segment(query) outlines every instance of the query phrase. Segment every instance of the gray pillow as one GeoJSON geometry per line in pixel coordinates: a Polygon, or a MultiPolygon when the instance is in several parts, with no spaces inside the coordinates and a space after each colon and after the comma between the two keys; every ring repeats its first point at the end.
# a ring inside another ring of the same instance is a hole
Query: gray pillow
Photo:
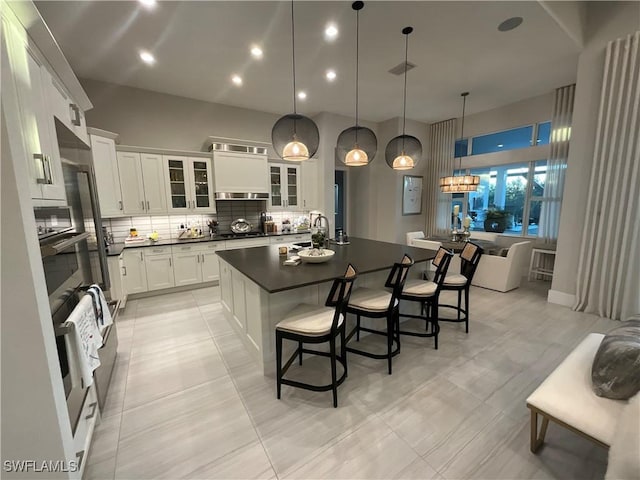
{"type": "Polygon", "coordinates": [[[640,391],[640,320],[629,320],[607,333],[600,346],[595,356],[592,367],[592,387],[596,395],[610,399],[625,400],[630,398],[640,391]]]}

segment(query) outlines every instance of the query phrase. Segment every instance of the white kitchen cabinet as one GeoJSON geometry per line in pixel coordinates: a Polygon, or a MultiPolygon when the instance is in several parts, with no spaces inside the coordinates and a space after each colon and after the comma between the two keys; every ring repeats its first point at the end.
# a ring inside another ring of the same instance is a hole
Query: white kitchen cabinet
{"type": "Polygon", "coordinates": [[[297,210],[301,209],[300,165],[269,163],[269,170],[270,194],[270,210],[297,210]]]}
{"type": "Polygon", "coordinates": [[[261,237],[257,238],[251,238],[232,240],[226,240],[226,249],[229,250],[254,247],[265,246],[269,245],[269,238],[265,237],[261,237]]]}
{"type": "MultiPolygon", "coordinates": [[[[123,266],[123,255],[122,253],[118,256],[107,256],[107,262],[109,274],[110,285],[109,292],[112,300],[124,300],[125,295],[123,290],[122,275],[124,271],[123,266]]],[[[120,308],[123,308],[122,304],[120,308]]]]}
{"type": "Polygon", "coordinates": [[[147,278],[147,270],[146,272],[143,248],[135,248],[133,249],[126,249],[123,251],[122,278],[123,290],[126,295],[140,293],[148,291],[147,278]]]}
{"type": "Polygon", "coordinates": [[[123,215],[123,206],[119,172],[114,139],[92,134],[90,138],[98,195],[102,217],[115,217],[123,215]]]}
{"type": "Polygon", "coordinates": [[[89,146],[89,141],[84,113],[74,101],[61,84],[52,78],[47,87],[47,95],[49,99],[53,115],[81,140],[89,146]]]}
{"type": "Polygon", "coordinates": [[[174,262],[174,268],[175,282],[176,286],[186,285],[219,280],[220,276],[218,262],[217,251],[224,250],[224,246],[225,242],[207,242],[203,244],[187,245],[176,245],[172,246],[172,251],[174,262]]]}
{"type": "Polygon", "coordinates": [[[272,236],[269,237],[270,243],[271,245],[294,244],[301,242],[311,242],[311,233],[302,233],[300,234],[295,234],[272,236]]]}
{"type": "Polygon", "coordinates": [[[320,209],[319,191],[319,187],[322,183],[320,179],[319,159],[309,159],[301,163],[301,168],[300,172],[301,180],[302,204],[301,206],[303,210],[313,210],[320,209]]]}
{"type": "Polygon", "coordinates": [[[118,151],[117,156],[117,165],[119,173],[124,214],[130,215],[161,214],[167,212],[166,203],[166,196],[164,186],[164,179],[160,155],[132,152],[118,151]]]}
{"type": "Polygon", "coordinates": [[[171,247],[151,247],[146,249],[144,256],[144,260],[147,277],[148,291],[170,288],[175,286],[174,272],[171,247]]]}
{"type": "Polygon", "coordinates": [[[3,15],[2,20],[2,29],[5,41],[2,42],[2,66],[11,72],[10,80],[15,87],[24,144],[28,165],[30,194],[33,199],[46,200],[67,201],[54,121],[47,95],[47,84],[51,82],[51,75],[46,69],[41,55],[33,44],[23,28],[3,15]]]}
{"type": "Polygon", "coordinates": [[[202,282],[202,271],[200,262],[201,256],[200,252],[190,246],[173,246],[172,250],[174,271],[175,283],[176,286],[190,285],[202,282]]]}
{"type": "Polygon", "coordinates": [[[233,300],[232,277],[231,268],[229,264],[225,262],[220,262],[220,279],[221,301],[223,307],[229,312],[233,312],[233,300]]]}
{"type": "Polygon", "coordinates": [[[164,184],[168,201],[168,209],[170,213],[215,213],[215,207],[213,187],[213,169],[209,158],[188,157],[182,156],[163,155],[164,184]]]}
{"type": "Polygon", "coordinates": [[[213,158],[215,178],[215,193],[250,193],[269,194],[267,156],[260,154],[252,154],[235,152],[215,151],[213,154],[213,158]]]}

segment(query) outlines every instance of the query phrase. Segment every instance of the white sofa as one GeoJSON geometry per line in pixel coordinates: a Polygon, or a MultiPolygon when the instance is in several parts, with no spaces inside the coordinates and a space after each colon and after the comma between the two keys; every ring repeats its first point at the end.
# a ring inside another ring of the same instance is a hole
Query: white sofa
{"type": "Polygon", "coordinates": [[[506,292],[519,287],[522,277],[526,274],[532,247],[531,241],[522,241],[514,244],[510,247],[506,257],[491,255],[483,255],[480,260],[471,285],[473,285],[502,292],[506,292]]]}
{"type": "Polygon", "coordinates": [[[412,232],[407,232],[406,235],[406,242],[407,246],[414,246],[414,240],[417,239],[423,239],[425,236],[424,232],[420,231],[416,231],[412,232]]]}
{"type": "Polygon", "coordinates": [[[470,235],[471,240],[476,239],[484,240],[492,242],[497,242],[499,235],[498,233],[487,232],[477,231],[471,230],[470,235]]]}

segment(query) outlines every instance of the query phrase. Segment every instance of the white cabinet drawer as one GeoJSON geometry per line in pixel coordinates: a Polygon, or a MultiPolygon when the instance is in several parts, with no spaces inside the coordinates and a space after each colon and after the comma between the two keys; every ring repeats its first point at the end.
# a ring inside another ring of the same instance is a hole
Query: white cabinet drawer
{"type": "Polygon", "coordinates": [[[171,254],[172,252],[172,247],[170,246],[162,246],[158,247],[148,247],[144,249],[144,253],[145,257],[149,256],[158,255],[164,255],[171,254]]]}
{"type": "Polygon", "coordinates": [[[226,241],[215,241],[213,242],[208,242],[202,246],[202,251],[211,251],[224,250],[226,249],[225,242],[226,241]]]}
{"type": "Polygon", "coordinates": [[[265,246],[269,245],[269,238],[261,238],[244,239],[234,240],[229,240],[225,241],[227,250],[265,246]]]}

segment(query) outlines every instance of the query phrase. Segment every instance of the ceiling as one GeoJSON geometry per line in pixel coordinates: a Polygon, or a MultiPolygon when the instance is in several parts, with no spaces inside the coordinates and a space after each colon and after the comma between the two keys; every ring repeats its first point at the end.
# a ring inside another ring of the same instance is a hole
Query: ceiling
{"type": "MultiPolygon", "coordinates": [[[[291,40],[290,3],[266,1],[250,2],[160,2],[150,11],[136,1],[76,2],[41,1],[35,3],[79,78],[94,79],[223,104],[282,114],[292,112],[291,40]],[[143,65],[138,56],[140,48],[150,50],[158,60],[154,66],[143,65]],[[257,61],[248,53],[251,43],[263,47],[264,57],[257,61]],[[230,80],[233,73],[243,76],[243,85],[237,88],[230,80]]],[[[402,115],[402,77],[387,72],[404,60],[404,37],[400,30],[407,25],[415,27],[409,38],[409,61],[417,65],[408,74],[407,117],[429,123],[460,115],[460,92],[469,90],[468,113],[483,111],[548,92],[555,88],[575,81],[579,48],[537,2],[421,2],[369,1],[360,13],[360,117],[375,123],[402,115]],[[498,32],[497,24],[512,16],[524,17],[523,25],[509,32],[498,32]]],[[[298,111],[311,116],[322,111],[353,116],[355,81],[355,15],[350,2],[295,2],[297,85],[308,93],[308,99],[298,102],[298,111]],[[324,40],[324,28],[330,20],[339,27],[339,37],[331,43],[324,40]],[[336,69],[338,78],[330,84],[323,75],[328,68],[336,69]]]]}

